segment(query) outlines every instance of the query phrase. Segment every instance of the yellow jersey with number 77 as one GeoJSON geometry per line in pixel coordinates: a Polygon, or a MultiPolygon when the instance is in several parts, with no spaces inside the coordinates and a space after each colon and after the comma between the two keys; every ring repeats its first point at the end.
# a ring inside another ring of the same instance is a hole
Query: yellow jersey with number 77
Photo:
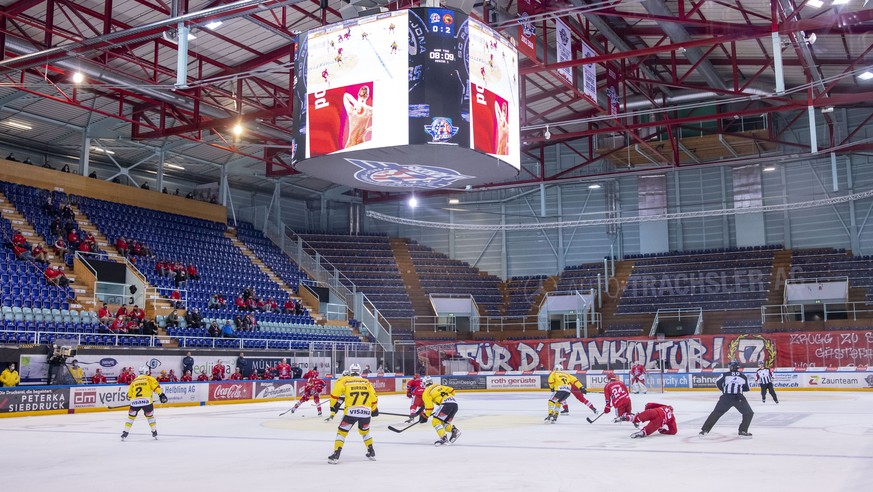
{"type": "Polygon", "coordinates": [[[377,395],[372,385],[367,379],[357,376],[350,376],[341,378],[335,382],[330,395],[331,406],[335,406],[339,399],[343,398],[345,406],[344,414],[348,416],[357,417],[370,417],[373,410],[377,410],[377,395]]]}

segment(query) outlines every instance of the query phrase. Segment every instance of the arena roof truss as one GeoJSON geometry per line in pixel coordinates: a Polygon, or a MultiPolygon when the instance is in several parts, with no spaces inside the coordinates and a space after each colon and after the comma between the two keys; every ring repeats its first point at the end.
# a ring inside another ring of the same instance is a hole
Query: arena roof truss
{"type": "MultiPolygon", "coordinates": [[[[536,29],[537,58],[520,58],[522,151],[523,167],[517,179],[485,186],[507,187],[593,178],[622,173],[747,162],[780,154],[805,155],[867,151],[873,147],[860,130],[873,119],[873,79],[873,47],[873,6],[862,0],[843,2],[801,0],[547,0],[529,18],[536,29]],[[558,62],[556,57],[555,18],[570,28],[571,60],[558,62]],[[795,129],[807,127],[811,114],[826,130],[816,141],[797,137],[795,129]],[[587,97],[582,83],[594,67],[597,98],[587,97]],[[606,91],[612,87],[620,95],[617,110],[610,112],[606,91]],[[844,110],[869,109],[867,117],[848,119],[844,110]],[[573,84],[558,75],[559,68],[574,71],[573,84]],[[593,53],[583,57],[583,45],[593,53]]],[[[334,185],[301,175],[290,165],[293,64],[296,37],[300,32],[337,21],[366,8],[401,9],[416,5],[408,2],[317,0],[1,0],[0,33],[0,138],[78,155],[87,141],[113,152],[121,173],[129,165],[154,173],[162,160],[184,168],[186,175],[213,181],[227,175],[234,185],[260,190],[278,181],[293,182],[288,193],[304,199],[324,193],[334,185]],[[71,80],[76,71],[85,76],[80,84],[71,80]],[[239,137],[231,130],[238,124],[245,128],[239,137]],[[188,45],[179,65],[179,47],[188,45]]],[[[475,5],[473,14],[509,36],[517,37],[520,25],[517,0],[489,0],[475,5]]],[[[364,193],[367,202],[391,198],[390,194],[364,193]]]]}

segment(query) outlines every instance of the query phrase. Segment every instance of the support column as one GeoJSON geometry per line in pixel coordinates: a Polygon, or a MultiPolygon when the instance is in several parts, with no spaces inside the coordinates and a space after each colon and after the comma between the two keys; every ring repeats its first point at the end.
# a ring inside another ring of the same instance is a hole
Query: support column
{"type": "Polygon", "coordinates": [[[809,123],[810,141],[811,153],[818,153],[817,135],[817,131],[815,113],[815,106],[808,106],[808,117],[809,123]]]}
{"type": "Polygon", "coordinates": [[[275,223],[277,230],[281,235],[282,231],[281,206],[281,183],[276,180],[274,194],[276,203],[275,204],[275,209],[276,211],[275,216],[276,218],[275,223]]]}
{"type": "Polygon", "coordinates": [[[158,192],[163,192],[164,186],[164,173],[165,155],[165,151],[162,149],[158,154],[158,161],[156,183],[156,188],[158,192]]]}
{"type": "MultiPolygon", "coordinates": [[[[219,194],[219,203],[224,206],[227,206],[228,182],[227,164],[221,167],[221,173],[219,187],[220,185],[219,194]]],[[[162,177],[162,173],[158,174],[162,177]]],[[[160,161],[163,162],[163,157],[160,161]]]]}
{"type": "MultiPolygon", "coordinates": [[[[506,232],[505,227],[501,227],[501,277],[504,281],[508,279],[508,266],[507,243],[506,232]]],[[[501,226],[506,226],[506,207],[505,203],[501,203],[501,226]]]]}
{"type": "Polygon", "coordinates": [[[785,87],[782,54],[782,49],[780,36],[778,32],[773,32],[771,35],[772,39],[773,53],[773,58],[775,77],[775,90],[776,94],[783,94],[785,91],[785,87]]]}
{"type": "MultiPolygon", "coordinates": [[[[563,240],[563,228],[559,227],[557,231],[558,236],[557,240],[558,244],[557,247],[558,251],[557,260],[558,258],[557,267],[557,274],[560,274],[566,266],[566,253],[563,240]]],[[[557,210],[557,214],[558,216],[557,221],[562,223],[563,219],[562,190],[561,186],[556,186],[557,210]]]]}
{"type": "Polygon", "coordinates": [[[89,164],[91,139],[87,134],[87,128],[83,133],[82,147],[80,153],[80,171],[82,176],[87,177],[90,173],[89,164]]]}
{"type": "MultiPolygon", "coordinates": [[[[862,253],[856,217],[856,210],[855,201],[849,201],[849,218],[850,222],[849,226],[850,242],[850,246],[853,254],[858,255],[864,254],[862,253]]],[[[847,189],[847,194],[854,194],[854,184],[852,160],[852,155],[846,157],[847,189]]]]}
{"type": "MultiPolygon", "coordinates": [[[[455,229],[451,228],[447,230],[448,238],[448,256],[451,258],[456,258],[455,251],[455,229]]],[[[449,224],[454,224],[455,215],[454,210],[449,210],[449,224]]]]}

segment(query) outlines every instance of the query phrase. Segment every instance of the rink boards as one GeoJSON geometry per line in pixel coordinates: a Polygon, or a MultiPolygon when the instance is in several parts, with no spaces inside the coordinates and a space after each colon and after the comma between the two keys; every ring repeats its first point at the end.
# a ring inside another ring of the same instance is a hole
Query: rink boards
{"type": "MultiPolygon", "coordinates": [[[[128,408],[127,385],[83,385],[79,386],[30,386],[0,389],[0,417],[8,417],[103,411],[128,408]]],[[[259,402],[297,399],[303,392],[306,380],[242,381],[170,383],[161,384],[169,399],[168,406],[194,406],[212,404],[259,402]]],[[[780,390],[848,390],[873,391],[873,370],[857,370],[853,368],[842,368],[838,370],[804,371],[780,370],[774,371],[774,386],[780,390]]],[[[434,382],[450,386],[459,391],[547,391],[548,373],[479,373],[434,377],[434,382]]],[[[660,387],[662,377],[665,390],[714,390],[719,372],[678,373],[648,373],[647,384],[651,387],[660,387]]],[[[379,394],[403,393],[410,378],[399,376],[376,376],[368,378],[379,394]]],[[[591,392],[598,392],[607,381],[601,370],[574,374],[591,392]]],[[[615,372],[625,383],[629,383],[627,372],[615,372]]],[[[328,380],[325,394],[329,393],[332,380],[328,380]]],[[[754,375],[750,374],[750,385],[755,386],[754,375]]]]}

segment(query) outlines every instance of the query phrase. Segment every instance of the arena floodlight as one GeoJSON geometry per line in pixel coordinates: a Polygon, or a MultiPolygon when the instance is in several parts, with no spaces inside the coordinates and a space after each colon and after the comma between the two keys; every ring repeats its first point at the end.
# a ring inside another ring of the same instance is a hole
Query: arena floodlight
{"type": "Polygon", "coordinates": [[[409,207],[414,209],[415,208],[418,206],[418,202],[417,198],[413,195],[409,198],[408,203],[409,207]]]}
{"type": "Polygon", "coordinates": [[[73,83],[78,84],[82,83],[84,80],[84,75],[80,72],[76,71],[72,76],[72,79],[73,83]]]}

